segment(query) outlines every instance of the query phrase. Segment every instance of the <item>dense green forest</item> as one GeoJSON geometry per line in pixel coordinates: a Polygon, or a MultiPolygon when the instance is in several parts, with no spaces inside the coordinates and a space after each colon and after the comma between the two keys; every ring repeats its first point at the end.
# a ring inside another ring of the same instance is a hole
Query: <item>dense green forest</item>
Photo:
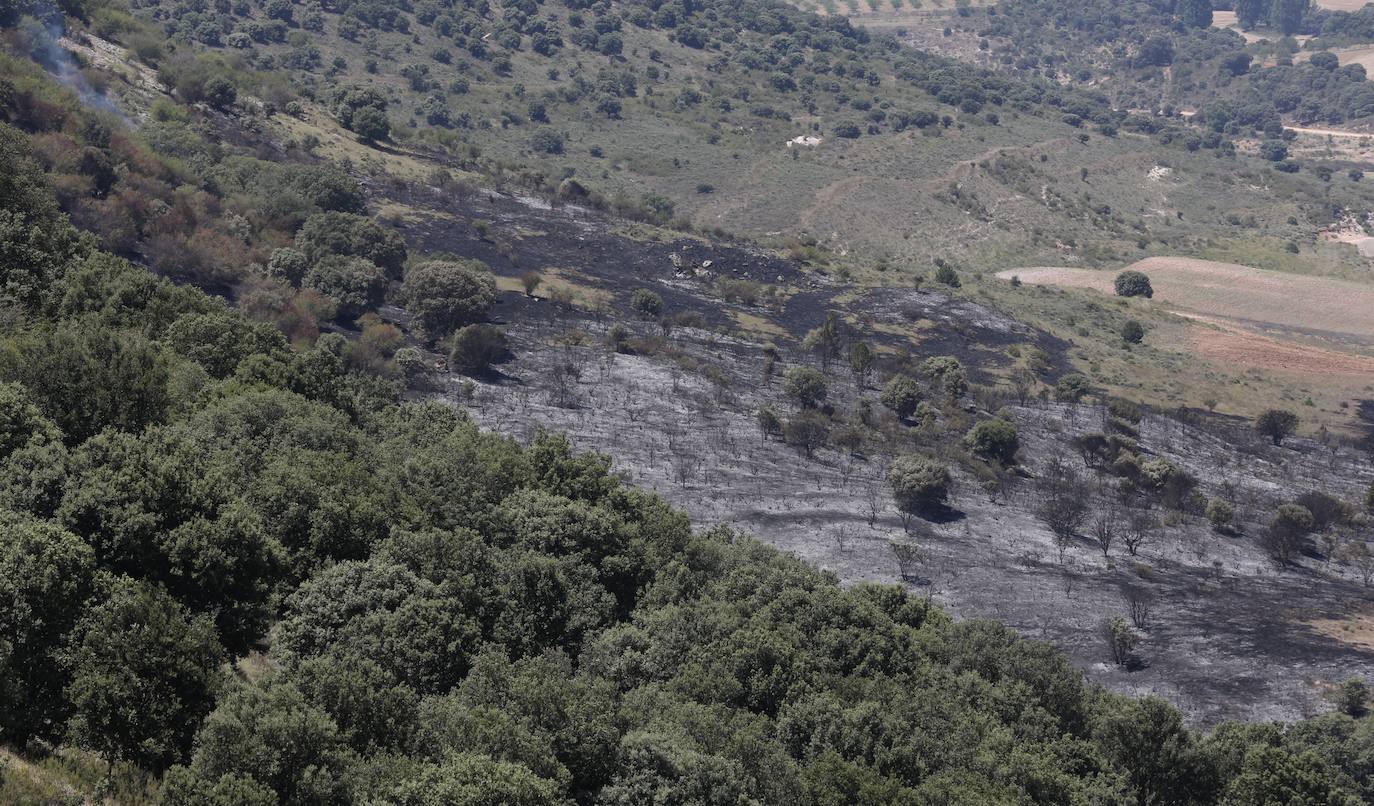
{"type": "Polygon", "coordinates": [[[1143,0],[1129,4],[1088,0],[1064,3],[1041,0],[1009,0],[989,9],[982,19],[967,21],[987,41],[999,43],[991,49],[1004,66],[1020,74],[1040,75],[1108,88],[1116,105],[1129,108],[1200,107],[1213,130],[1235,134],[1261,130],[1278,137],[1283,116],[1302,124],[1358,122],[1374,115],[1374,88],[1360,64],[1341,66],[1325,48],[1369,39],[1374,9],[1340,13],[1317,8],[1306,0],[1279,0],[1273,3],[1237,2],[1243,28],[1264,24],[1276,43],[1249,45],[1237,32],[1212,27],[1211,5],[1177,0],[1143,0]],[[1290,34],[1317,36],[1306,46],[1315,52],[1310,60],[1294,62],[1299,47],[1290,34]]]}

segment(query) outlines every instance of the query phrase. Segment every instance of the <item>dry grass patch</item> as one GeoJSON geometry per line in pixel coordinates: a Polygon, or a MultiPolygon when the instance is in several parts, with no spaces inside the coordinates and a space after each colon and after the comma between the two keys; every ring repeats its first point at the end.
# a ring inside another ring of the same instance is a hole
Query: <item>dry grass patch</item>
{"type": "Polygon", "coordinates": [[[1311,620],[1304,623],[1315,631],[1345,644],[1365,649],[1374,650],[1374,613],[1360,611],[1345,618],[1311,620]]]}
{"type": "Polygon", "coordinates": [[[740,329],[747,333],[756,334],[768,338],[774,338],[785,337],[789,335],[785,329],[773,322],[763,317],[743,311],[731,310],[730,315],[740,329]]]}
{"type": "MultiPolygon", "coordinates": [[[[535,271],[541,277],[540,283],[535,292],[536,297],[563,302],[585,310],[593,310],[600,306],[609,304],[614,298],[614,293],[590,284],[589,278],[573,270],[556,268],[545,268],[535,271]]],[[[496,280],[497,290],[513,292],[526,293],[521,277],[497,275],[496,280]]]]}
{"type": "Polygon", "coordinates": [[[290,137],[301,142],[313,136],[319,143],[315,150],[318,155],[336,161],[347,160],[357,165],[405,179],[424,180],[433,172],[435,165],[421,158],[391,146],[381,148],[360,142],[355,135],[337,124],[327,113],[317,107],[307,106],[301,118],[283,114],[273,116],[272,121],[290,137]]]}

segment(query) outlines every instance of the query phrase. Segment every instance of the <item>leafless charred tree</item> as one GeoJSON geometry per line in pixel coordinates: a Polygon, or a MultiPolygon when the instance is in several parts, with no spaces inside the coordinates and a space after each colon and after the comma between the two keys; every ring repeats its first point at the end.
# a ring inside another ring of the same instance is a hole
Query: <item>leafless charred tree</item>
{"type": "Polygon", "coordinates": [[[915,579],[915,571],[920,565],[924,558],[921,550],[916,544],[908,541],[901,541],[893,540],[889,542],[889,546],[897,562],[901,579],[905,581],[911,581],[915,579]]]}
{"type": "Polygon", "coordinates": [[[1121,590],[1121,595],[1123,602],[1126,606],[1132,623],[1136,628],[1144,631],[1149,629],[1153,612],[1155,598],[1152,592],[1137,585],[1125,585],[1121,590]]]}
{"type": "Polygon", "coordinates": [[[842,553],[846,552],[852,537],[848,524],[840,524],[832,530],[832,537],[838,550],[842,553]]]}
{"type": "Polygon", "coordinates": [[[1122,541],[1126,546],[1131,556],[1137,556],[1140,549],[1146,544],[1151,541],[1159,524],[1155,518],[1148,513],[1142,512],[1133,515],[1128,519],[1126,528],[1122,533],[1122,541]]]}
{"type": "Polygon", "coordinates": [[[873,527],[881,514],[886,495],[886,489],[880,477],[876,479],[872,479],[865,483],[864,490],[864,501],[868,526],[873,527]]]}
{"type": "Polygon", "coordinates": [[[1108,500],[1094,515],[1091,522],[1091,531],[1101,550],[1104,558],[1108,557],[1110,547],[1116,538],[1120,529],[1120,515],[1119,510],[1115,502],[1108,500]]]}
{"type": "Polygon", "coordinates": [[[1089,488],[1062,457],[1053,457],[1036,484],[1040,502],[1035,511],[1035,515],[1054,535],[1061,565],[1074,536],[1083,524],[1089,513],[1089,488]]]}
{"type": "Polygon", "coordinates": [[[1024,407],[1031,398],[1036,382],[1035,376],[1029,369],[1019,368],[1012,373],[1011,379],[1012,389],[1019,404],[1024,407]]]}

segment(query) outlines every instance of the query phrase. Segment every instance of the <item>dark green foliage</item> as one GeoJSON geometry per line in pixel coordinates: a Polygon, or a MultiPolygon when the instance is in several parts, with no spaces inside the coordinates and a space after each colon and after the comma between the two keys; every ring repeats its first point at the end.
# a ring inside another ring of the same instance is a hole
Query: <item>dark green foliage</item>
{"type": "Polygon", "coordinates": [[[209,617],[192,615],[156,586],[116,579],[108,599],[88,611],[74,630],[74,644],[70,652],[72,675],[66,694],[72,709],[71,732],[74,739],[111,760],[125,760],[159,771],[186,755],[196,728],[212,706],[212,698],[220,683],[221,648],[209,617]]]}
{"type": "Polygon", "coordinates": [[[485,265],[477,261],[431,261],[416,265],[407,271],[401,291],[402,298],[420,330],[425,336],[433,340],[446,338],[460,328],[483,320],[496,297],[495,281],[485,265]]]}
{"type": "Polygon", "coordinates": [[[1369,696],[1369,687],[1360,677],[1352,677],[1342,683],[1338,693],[1337,702],[1338,708],[1344,713],[1352,717],[1358,718],[1366,713],[1369,696]]]}
{"type": "Polygon", "coordinates": [[[951,480],[948,468],[937,461],[918,455],[906,455],[894,461],[888,473],[888,478],[898,510],[907,514],[919,514],[928,513],[945,505],[951,480]]]}
{"type": "Polygon", "coordinates": [[[310,265],[310,260],[299,250],[288,247],[284,247],[273,250],[266,268],[269,275],[279,278],[293,285],[300,285],[310,265]]]}
{"type": "Polygon", "coordinates": [[[1278,409],[1268,409],[1256,417],[1254,427],[1257,432],[1271,439],[1272,444],[1278,445],[1296,430],[1299,423],[1299,417],[1292,412],[1278,409]]]}
{"type": "Polygon", "coordinates": [[[785,373],[783,386],[784,392],[797,406],[803,409],[814,408],[824,401],[827,395],[825,376],[818,371],[807,367],[793,367],[785,373]]]}
{"type": "Polygon", "coordinates": [[[61,657],[68,635],[93,592],[94,555],[87,544],[56,525],[0,510],[0,636],[0,710],[0,738],[13,742],[39,736],[50,741],[62,738],[68,705],[63,695],[69,672],[61,657]]]}
{"type": "Polygon", "coordinates": [[[563,153],[564,143],[562,135],[552,129],[544,128],[536,131],[531,138],[531,147],[541,153],[554,155],[563,153]]]}
{"type": "Polygon", "coordinates": [[[1260,144],[1259,152],[1260,156],[1265,159],[1274,162],[1280,162],[1287,158],[1288,154],[1288,150],[1286,144],[1279,140],[1267,140],[1260,144]]]}
{"type": "Polygon", "coordinates": [[[322,258],[308,269],[302,281],[302,286],[319,292],[336,302],[336,319],[349,324],[366,312],[373,310],[383,303],[387,286],[386,276],[382,268],[366,258],[329,255],[322,258]]]}
{"type": "Polygon", "coordinates": [[[196,361],[213,377],[223,378],[232,374],[243,359],[255,354],[270,354],[285,350],[286,345],[279,330],[264,324],[252,323],[229,311],[219,311],[211,313],[197,313],[185,315],[171,324],[166,334],[167,341],[178,354],[196,361]]]}
{"type": "Polygon", "coordinates": [[[1226,787],[1222,802],[1229,804],[1253,804],[1257,806],[1288,806],[1295,804],[1354,806],[1361,801],[1333,781],[1333,775],[1328,763],[1312,751],[1296,752],[1281,748],[1257,746],[1248,751],[1238,774],[1226,787]]]}
{"type": "Polygon", "coordinates": [[[914,414],[922,398],[920,386],[910,377],[903,375],[894,375],[884,387],[880,396],[880,404],[894,412],[898,418],[905,419],[914,414]]]}
{"type": "Polygon", "coordinates": [[[1213,9],[1212,0],[1179,0],[1175,7],[1175,12],[1184,24],[1196,28],[1203,29],[1212,25],[1213,17],[1213,9]]]}
{"type": "Polygon", "coordinates": [[[1142,296],[1148,298],[1153,297],[1153,290],[1148,276],[1141,272],[1132,270],[1128,270],[1119,273],[1116,277],[1114,283],[1115,292],[1117,296],[1126,297],[1142,296]]]}
{"type": "Polygon", "coordinates": [[[425,764],[391,790],[388,802],[403,806],[484,806],[497,803],[513,806],[558,806],[566,802],[559,794],[556,782],[538,777],[523,765],[497,760],[485,755],[458,753],[447,757],[439,763],[425,764]]]}
{"type": "Polygon", "coordinates": [[[369,141],[385,139],[390,131],[390,125],[387,115],[387,100],[375,89],[360,87],[347,87],[339,90],[333,98],[335,114],[341,125],[359,135],[362,140],[369,141]]]}
{"type": "Polygon", "coordinates": [[[28,305],[36,304],[49,284],[60,276],[69,261],[81,251],[80,240],[76,232],[61,215],[39,168],[31,159],[21,132],[0,122],[0,164],[7,166],[0,174],[0,296],[28,305]]]}
{"type": "Polygon", "coordinates": [[[259,514],[234,499],[229,468],[219,463],[207,465],[204,446],[183,429],[165,429],[141,437],[110,431],[87,441],[72,455],[66,492],[56,516],[91,545],[101,566],[158,583],[199,612],[215,612],[224,642],[236,651],[245,649],[262,630],[267,618],[266,603],[277,563],[276,548],[267,538],[259,514]]]}
{"type": "Polygon", "coordinates": [[[964,396],[968,389],[967,375],[961,363],[953,356],[936,356],[924,360],[920,367],[921,375],[938,388],[951,400],[956,400],[964,396]]]}
{"type": "Polygon", "coordinates": [[[504,332],[492,326],[479,324],[463,327],[454,334],[449,357],[450,367],[467,374],[477,374],[483,372],[509,354],[508,344],[504,332]]]}
{"type": "Polygon", "coordinates": [[[1281,566],[1289,566],[1301,551],[1315,525],[1312,513],[1303,506],[1296,504],[1284,504],[1278,508],[1262,537],[1262,544],[1273,560],[1281,566]]]}
{"type": "Polygon", "coordinates": [[[213,76],[206,81],[201,92],[201,96],[208,105],[216,109],[223,110],[233,106],[237,98],[237,89],[230,79],[224,76],[213,76]]]}
{"type": "Polygon", "coordinates": [[[952,287],[957,288],[961,286],[961,282],[956,271],[951,267],[947,265],[939,265],[934,272],[933,279],[937,282],[952,287]]]}
{"type": "Polygon", "coordinates": [[[810,458],[814,451],[825,444],[830,434],[830,424],[828,419],[819,412],[808,410],[789,418],[783,426],[783,437],[785,442],[810,458]]]}
{"type": "Polygon", "coordinates": [[[1012,464],[1019,449],[1019,440],[1015,426],[1006,420],[996,418],[982,421],[974,425],[964,438],[964,444],[971,452],[980,457],[1006,465],[1012,464]]]}
{"type": "Polygon", "coordinates": [[[1132,319],[1123,324],[1121,330],[1121,337],[1123,341],[1129,344],[1138,344],[1143,341],[1145,334],[1145,330],[1143,325],[1139,321],[1132,319]]]}
{"type": "Polygon", "coordinates": [[[654,319],[662,315],[664,304],[662,298],[659,294],[648,289],[636,289],[631,296],[630,303],[631,310],[641,319],[654,319]]]}
{"type": "Polygon", "coordinates": [[[1054,394],[1056,399],[1063,402],[1079,402],[1091,389],[1091,383],[1086,376],[1076,373],[1072,373],[1062,377],[1055,385],[1054,394]]]}
{"type": "Polygon", "coordinates": [[[339,563],[302,585],[287,603],[288,615],[280,625],[276,647],[288,666],[294,666],[316,656],[338,653],[340,660],[351,662],[356,658],[370,663],[422,694],[444,691],[461,680],[482,636],[481,624],[471,615],[464,601],[479,591],[448,590],[396,563],[375,561],[339,563]]]}
{"type": "Polygon", "coordinates": [[[1267,17],[1271,0],[1235,0],[1235,9],[1238,21],[1243,30],[1251,30],[1263,19],[1267,17]]]}
{"type": "Polygon", "coordinates": [[[331,255],[364,258],[384,270],[387,277],[398,278],[407,255],[404,239],[393,229],[383,226],[364,216],[340,212],[326,212],[308,217],[296,235],[296,246],[313,265],[331,255]]]}
{"type": "Polygon", "coordinates": [[[92,319],[70,321],[59,326],[32,331],[9,340],[0,356],[0,379],[16,381],[26,386],[29,398],[59,427],[70,445],[107,428],[138,431],[163,419],[171,402],[168,386],[173,360],[164,350],[137,332],[113,330],[92,319]]]}
{"type": "Polygon", "coordinates": [[[272,794],[279,803],[324,804],[348,802],[355,758],[335,724],[323,710],[310,704],[293,684],[282,682],[259,686],[243,686],[229,694],[205,721],[196,738],[196,749],[188,767],[170,771],[163,796],[169,803],[193,805],[215,790],[272,794]]]}

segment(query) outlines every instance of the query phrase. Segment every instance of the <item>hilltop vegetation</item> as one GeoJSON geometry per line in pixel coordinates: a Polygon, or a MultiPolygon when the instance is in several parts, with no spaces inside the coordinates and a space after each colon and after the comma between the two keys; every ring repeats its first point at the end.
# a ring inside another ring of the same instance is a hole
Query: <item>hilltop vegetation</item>
{"type": "Polygon", "coordinates": [[[1374,88],[1360,64],[1340,66],[1334,55],[1322,49],[1363,38],[1369,10],[1354,13],[1320,10],[1304,0],[1280,0],[1274,3],[1237,2],[1242,29],[1268,24],[1271,40],[1252,44],[1234,30],[1212,27],[1212,12],[1207,3],[1139,2],[1127,6],[1089,1],[1066,3],[1014,0],[958,20],[958,24],[977,34],[999,64],[1018,75],[1038,75],[1106,89],[1116,107],[1139,109],[1200,108],[1207,128],[1232,135],[1257,130],[1274,139],[1280,136],[1282,119],[1302,124],[1347,124],[1364,127],[1374,112],[1374,88]],[[1292,56],[1300,49],[1292,34],[1316,36],[1305,47],[1314,51],[1311,59],[1296,63],[1292,56]]]}

